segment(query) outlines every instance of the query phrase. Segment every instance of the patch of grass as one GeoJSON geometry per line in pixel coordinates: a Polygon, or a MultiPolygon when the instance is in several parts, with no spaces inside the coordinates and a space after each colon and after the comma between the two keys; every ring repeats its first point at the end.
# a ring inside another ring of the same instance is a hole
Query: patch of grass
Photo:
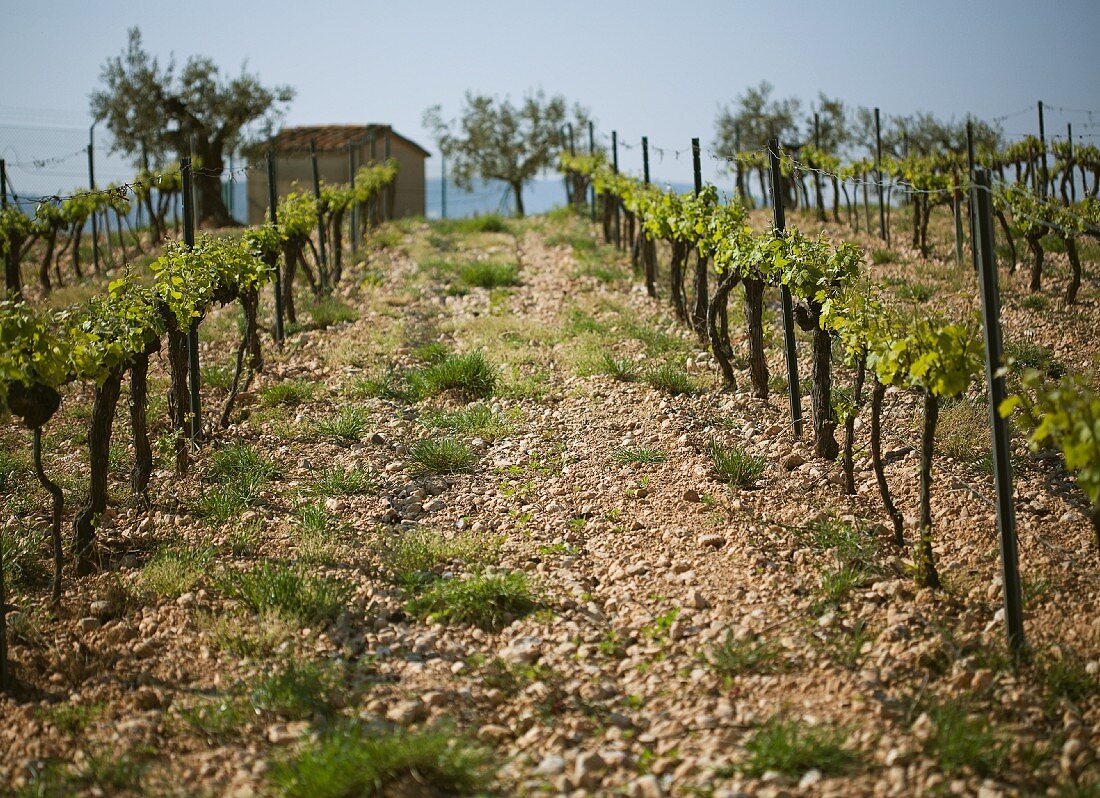
{"type": "Polygon", "coordinates": [[[1086,671],[1086,662],[1080,656],[1066,649],[1053,649],[1037,659],[1036,668],[1041,681],[1045,689],[1050,703],[1055,706],[1061,700],[1078,703],[1097,693],[1096,678],[1086,671]]]}
{"type": "Polygon", "coordinates": [[[468,234],[483,233],[495,233],[508,232],[509,228],[507,223],[499,214],[486,214],[469,218],[440,220],[432,222],[434,229],[442,233],[464,233],[468,234]]]}
{"type": "Polygon", "coordinates": [[[437,531],[423,528],[416,528],[383,538],[374,545],[374,552],[381,562],[386,579],[407,588],[425,584],[439,577],[444,567],[456,561],[465,564],[496,564],[499,560],[499,542],[488,540],[483,536],[466,533],[447,538],[437,531]]]}
{"type": "Polygon", "coordinates": [[[539,602],[529,585],[526,573],[515,571],[500,573],[476,573],[463,578],[443,579],[428,584],[422,593],[409,601],[408,608],[411,614],[428,621],[473,626],[486,630],[499,630],[512,620],[526,615],[537,609],[539,602]]]}
{"type": "Polygon", "coordinates": [[[237,614],[220,614],[208,617],[204,625],[214,643],[218,648],[243,658],[268,659],[276,655],[280,650],[294,635],[296,630],[293,624],[276,612],[266,612],[246,617],[237,614]]]}
{"type": "Polygon", "coordinates": [[[379,485],[376,477],[372,473],[355,467],[349,468],[339,465],[335,465],[322,470],[319,474],[315,475],[309,489],[314,496],[327,497],[372,494],[377,492],[379,485]]]}
{"type": "Polygon", "coordinates": [[[212,477],[215,481],[222,482],[245,479],[262,480],[266,481],[281,476],[281,470],[277,464],[250,444],[242,442],[230,443],[212,454],[212,477]]]}
{"type": "Polygon", "coordinates": [[[1037,369],[1053,379],[1058,379],[1066,374],[1065,366],[1055,358],[1053,351],[1048,346],[1025,340],[1009,340],[1004,343],[1004,352],[1006,360],[1019,368],[1037,369]]]}
{"type": "Polygon", "coordinates": [[[592,277],[598,281],[609,285],[626,279],[628,275],[626,271],[622,268],[612,264],[600,263],[589,263],[578,270],[579,275],[592,277]]]}
{"type": "Polygon", "coordinates": [[[1035,293],[1024,296],[1020,301],[1020,305],[1024,308],[1038,312],[1045,311],[1048,307],[1049,303],[1046,295],[1035,293]]]}
{"type": "Polygon", "coordinates": [[[106,708],[106,704],[101,702],[89,704],[75,704],[68,702],[59,702],[41,710],[39,714],[42,719],[52,724],[64,733],[70,735],[77,735],[82,733],[101,716],[106,708]]]}
{"type": "Polygon", "coordinates": [[[936,294],[936,288],[932,285],[921,283],[903,282],[897,286],[896,293],[900,298],[912,301],[918,303],[923,303],[933,298],[936,294]]]}
{"type": "Polygon", "coordinates": [[[415,473],[438,474],[469,473],[477,462],[477,456],[473,449],[458,439],[447,437],[442,438],[427,438],[417,441],[409,450],[408,459],[415,473]]]}
{"type": "Polygon", "coordinates": [[[138,789],[143,785],[148,769],[148,763],[144,761],[134,752],[121,752],[113,747],[99,749],[87,750],[82,761],[71,769],[68,780],[71,785],[76,787],[97,789],[108,795],[138,789]]]}
{"type": "Polygon", "coordinates": [[[213,555],[213,550],[208,547],[194,548],[172,547],[162,547],[142,569],[139,576],[140,585],[160,596],[175,598],[190,590],[200,581],[213,555]]]}
{"type": "Polygon", "coordinates": [[[654,464],[666,462],[668,458],[667,454],[664,450],[657,448],[642,447],[637,449],[618,448],[611,454],[611,459],[615,462],[623,464],[637,463],[644,464],[654,464]]]}
{"type": "Polygon", "coordinates": [[[284,666],[256,680],[248,694],[249,702],[255,712],[271,714],[286,719],[307,719],[316,714],[328,715],[337,704],[336,695],[340,680],[334,668],[308,661],[298,662],[291,660],[284,666]]]}
{"type": "Polygon", "coordinates": [[[721,677],[728,680],[740,675],[749,674],[764,674],[780,672],[784,669],[785,664],[782,659],[784,651],[781,646],[762,637],[747,637],[739,640],[728,634],[725,640],[713,647],[708,660],[713,670],[721,677]]]}
{"type": "Polygon", "coordinates": [[[831,518],[826,518],[814,522],[801,529],[799,534],[818,549],[830,551],[833,555],[830,566],[822,571],[818,598],[811,607],[811,614],[819,615],[829,607],[837,605],[847,597],[852,590],[864,586],[881,571],[878,561],[880,550],[878,542],[868,531],[857,526],[831,518]]]}
{"type": "Polygon", "coordinates": [[[644,344],[650,354],[658,354],[683,351],[688,347],[684,340],[676,336],[642,323],[630,321],[624,324],[623,331],[624,335],[640,341],[644,344]]]}
{"type": "Polygon", "coordinates": [[[247,476],[237,480],[232,480],[225,483],[205,488],[202,494],[192,507],[192,513],[198,518],[216,526],[221,525],[235,518],[247,509],[261,505],[262,500],[260,494],[263,483],[262,479],[247,476]]]}
{"type": "Polygon", "coordinates": [[[874,638],[867,628],[865,620],[857,619],[849,626],[841,626],[835,631],[830,633],[826,639],[826,649],[830,656],[842,667],[853,670],[859,663],[863,655],[863,646],[874,638]]]}
{"type": "Polygon", "coordinates": [[[798,776],[810,769],[816,769],[825,774],[841,773],[859,759],[858,754],[844,747],[848,733],[843,729],[832,725],[812,726],[798,720],[773,716],[744,743],[748,756],[740,766],[741,771],[756,778],[771,770],[791,776],[798,776]]]}
{"type": "Polygon", "coordinates": [[[556,232],[546,237],[546,244],[551,247],[562,246],[568,246],[573,250],[574,254],[595,252],[598,248],[598,242],[590,235],[583,232],[556,232]]]}
{"type": "Polygon", "coordinates": [[[36,531],[20,528],[15,525],[4,524],[0,529],[0,544],[3,548],[3,575],[8,589],[27,589],[44,583],[50,578],[46,559],[40,550],[44,535],[36,531]]]}
{"type": "Polygon", "coordinates": [[[941,453],[958,461],[972,465],[977,463],[981,458],[989,456],[991,446],[988,413],[983,403],[964,398],[948,403],[941,409],[935,435],[935,443],[941,453]]]}
{"type": "Polygon", "coordinates": [[[460,281],[469,286],[478,287],[489,289],[511,286],[518,284],[518,267],[514,264],[489,261],[476,261],[463,265],[459,272],[460,281]]]}
{"type": "Polygon", "coordinates": [[[486,404],[478,403],[456,411],[434,411],[425,413],[421,420],[426,426],[452,431],[452,433],[481,438],[489,442],[510,431],[511,426],[503,416],[493,412],[486,404]]]}
{"type": "Polygon", "coordinates": [[[300,560],[311,563],[320,563],[332,560],[334,556],[333,535],[333,518],[320,502],[308,502],[298,507],[297,514],[297,527],[298,555],[300,560]]]}
{"type": "Polygon", "coordinates": [[[685,371],[674,364],[666,362],[649,370],[645,376],[646,382],[655,389],[673,395],[692,395],[698,391],[698,387],[685,371]]]}
{"type": "Polygon", "coordinates": [[[212,365],[202,366],[200,370],[201,384],[204,388],[208,387],[223,390],[228,390],[231,386],[234,371],[227,366],[219,364],[210,364],[212,365]]]}
{"type": "Polygon", "coordinates": [[[898,262],[898,256],[896,252],[888,249],[877,248],[872,251],[872,260],[875,265],[881,265],[898,262]]]}
{"type": "Polygon", "coordinates": [[[398,247],[404,241],[404,233],[399,229],[395,227],[383,226],[368,234],[367,242],[370,247],[376,249],[390,249],[398,247]]]}
{"type": "Polygon", "coordinates": [[[303,404],[313,398],[316,388],[315,384],[306,380],[293,379],[271,385],[263,389],[260,394],[262,403],[267,406],[295,406],[303,404]]]}
{"type": "Polygon", "coordinates": [[[765,468],[765,461],[761,458],[750,454],[737,445],[725,446],[715,440],[711,440],[708,445],[707,450],[711,458],[714,473],[721,480],[734,487],[752,487],[765,468]]]}
{"type": "Polygon", "coordinates": [[[451,354],[449,349],[446,344],[437,341],[419,345],[413,348],[412,355],[418,359],[426,363],[432,364],[440,362],[444,360],[451,354]]]}
{"type": "Polygon", "coordinates": [[[410,375],[413,386],[420,397],[436,395],[445,391],[454,391],[470,399],[483,399],[492,396],[497,384],[498,376],[497,370],[479,350],[460,355],[450,355],[410,375]]]}
{"type": "Polygon", "coordinates": [[[366,407],[359,405],[350,405],[342,408],[331,416],[315,421],[313,427],[317,434],[343,442],[356,442],[361,440],[370,422],[370,412],[366,407]]]}
{"type": "Polygon", "coordinates": [[[330,295],[315,299],[307,308],[313,323],[316,327],[325,328],[340,323],[356,321],[360,315],[357,310],[336,297],[330,295]]]}
{"type": "Polygon", "coordinates": [[[332,578],[307,575],[287,565],[273,562],[266,562],[248,571],[228,571],[218,581],[219,589],[229,598],[236,599],[257,614],[276,613],[285,617],[294,618],[305,624],[333,622],[345,608],[351,593],[350,585],[332,578]]]}
{"type": "Polygon", "coordinates": [[[969,769],[980,776],[988,776],[999,772],[1007,756],[1009,748],[1008,742],[999,735],[989,719],[982,713],[974,713],[964,704],[954,701],[931,705],[927,710],[932,722],[932,731],[925,744],[925,752],[935,758],[941,771],[950,776],[969,769]]]}
{"type": "Polygon", "coordinates": [[[488,789],[491,779],[490,757],[487,751],[457,736],[449,729],[416,731],[372,732],[361,726],[348,723],[335,726],[317,740],[309,743],[291,757],[275,763],[270,772],[270,780],[277,794],[285,798],[347,798],[351,796],[374,797],[412,795],[432,796],[481,794],[488,789]]]}
{"type": "Polygon", "coordinates": [[[594,365],[592,369],[593,373],[603,374],[621,382],[632,382],[638,378],[638,372],[636,364],[628,358],[618,358],[608,352],[604,352],[594,365]]]}

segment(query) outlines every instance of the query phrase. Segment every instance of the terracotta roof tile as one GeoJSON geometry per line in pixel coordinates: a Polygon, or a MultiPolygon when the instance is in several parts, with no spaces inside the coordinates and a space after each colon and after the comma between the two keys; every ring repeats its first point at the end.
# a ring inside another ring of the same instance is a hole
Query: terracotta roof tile
{"type": "Polygon", "coordinates": [[[403,141],[420,151],[426,157],[430,157],[430,153],[418,144],[397,133],[390,126],[381,124],[370,124],[366,125],[325,125],[285,127],[272,140],[272,148],[278,152],[308,151],[311,139],[315,140],[318,151],[345,150],[348,144],[367,140],[372,133],[380,144],[386,132],[395,139],[403,141]]]}

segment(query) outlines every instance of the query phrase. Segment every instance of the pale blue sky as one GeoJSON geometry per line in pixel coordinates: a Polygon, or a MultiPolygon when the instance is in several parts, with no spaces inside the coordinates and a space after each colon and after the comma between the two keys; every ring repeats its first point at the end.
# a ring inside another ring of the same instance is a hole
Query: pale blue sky
{"type": "MultiPolygon", "coordinates": [[[[1068,108],[1100,110],[1100,72],[1095,65],[1095,43],[1100,30],[1100,0],[994,1],[789,0],[785,2],[596,2],[592,0],[423,2],[189,0],[181,2],[99,0],[5,1],[0,39],[0,120],[30,121],[24,107],[76,111],[77,116],[44,116],[55,124],[79,122],[105,58],[123,50],[128,26],[140,25],[148,49],[164,56],[209,55],[226,69],[237,70],[244,61],[268,83],[291,83],[299,92],[286,118],[289,124],[382,121],[434,150],[420,120],[425,107],[439,102],[453,114],[467,88],[519,98],[530,87],[561,93],[590,107],[604,132],[616,127],[625,140],[635,141],[644,133],[659,147],[686,148],[692,135],[711,142],[718,106],[766,77],[781,95],[797,95],[809,102],[821,89],[854,105],[879,105],[886,114],[928,110],[940,115],[993,117],[1033,106],[1037,99],[1068,108]]],[[[1047,126],[1059,133],[1070,120],[1081,134],[1100,135],[1100,118],[1052,112],[1047,126]]],[[[658,179],[690,179],[690,158],[653,164],[658,179]]],[[[1007,133],[1031,132],[1037,123],[1030,111],[1005,122],[1007,133]]],[[[637,150],[622,153],[625,168],[634,168],[641,157],[637,150]]]]}

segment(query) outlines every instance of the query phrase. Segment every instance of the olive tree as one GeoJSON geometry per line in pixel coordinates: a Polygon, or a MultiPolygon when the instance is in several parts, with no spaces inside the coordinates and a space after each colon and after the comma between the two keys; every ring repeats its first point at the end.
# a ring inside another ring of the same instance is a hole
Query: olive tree
{"type": "Polygon", "coordinates": [[[461,188],[470,189],[475,178],[506,182],[513,192],[517,216],[524,215],[523,189],[540,171],[554,166],[554,158],[565,143],[563,128],[570,122],[578,133],[588,127],[588,110],[575,104],[571,117],[566,99],[559,95],[547,97],[541,90],[527,95],[519,105],[513,105],[510,99],[466,92],[464,105],[457,119],[445,120],[439,105],[429,108],[424,115],[423,124],[433,133],[440,151],[448,158],[451,179],[461,188]]]}
{"type": "Polygon", "coordinates": [[[215,227],[233,223],[222,198],[221,181],[225,154],[268,137],[295,92],[288,86],[265,87],[256,75],[243,70],[235,77],[224,76],[210,58],[192,55],[180,68],[172,57],[164,67],[143,48],[140,29],[130,28],[128,46],[120,55],[107,59],[101,73],[101,88],[91,94],[91,110],[97,122],[105,122],[114,139],[111,151],[130,155],[138,166],[147,167],[146,157],[154,157],[160,164],[190,152],[200,166],[195,173],[199,220],[215,227]]]}

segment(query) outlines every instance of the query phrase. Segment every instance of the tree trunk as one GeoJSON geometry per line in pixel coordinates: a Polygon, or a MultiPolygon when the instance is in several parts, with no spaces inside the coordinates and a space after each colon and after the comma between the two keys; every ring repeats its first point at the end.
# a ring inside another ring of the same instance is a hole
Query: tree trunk
{"type": "Polygon", "coordinates": [[[259,342],[257,313],[258,303],[258,294],[254,290],[243,295],[239,298],[245,317],[245,330],[237,353],[235,371],[230,391],[219,422],[223,428],[228,425],[233,406],[238,395],[241,376],[247,352],[250,375],[263,368],[259,342]]]}
{"type": "Polygon", "coordinates": [[[238,226],[229,213],[224,201],[221,179],[224,168],[223,147],[219,140],[196,137],[196,148],[195,153],[201,161],[202,167],[193,171],[194,188],[196,193],[196,224],[201,227],[216,228],[238,226]]]}
{"type": "Polygon", "coordinates": [[[840,194],[838,178],[834,175],[830,176],[833,194],[832,201],[832,209],[833,221],[838,224],[841,222],[840,213],[840,194]]]}
{"type": "Polygon", "coordinates": [[[284,312],[289,323],[296,323],[297,319],[294,303],[294,297],[293,284],[298,262],[300,258],[300,245],[288,238],[283,244],[284,266],[284,272],[282,284],[284,312]]]}
{"type": "Polygon", "coordinates": [[[845,421],[845,439],[842,462],[845,493],[851,497],[857,493],[854,481],[854,430],[856,418],[862,405],[862,398],[866,372],[866,355],[862,355],[857,367],[853,389],[852,409],[845,421]]]}
{"type": "Polygon", "coordinates": [[[1066,304],[1075,304],[1078,291],[1081,283],[1082,269],[1078,250],[1074,236],[1065,236],[1064,239],[1066,249],[1071,268],[1071,280],[1067,288],[1065,299],[1066,304]]]}
{"type": "Polygon", "coordinates": [[[16,238],[9,242],[8,251],[4,256],[5,286],[8,298],[17,301],[22,301],[22,292],[20,262],[19,255],[22,243],[22,239],[16,238]]]}
{"type": "Polygon", "coordinates": [[[720,321],[721,311],[728,301],[729,293],[737,283],[739,278],[736,272],[730,270],[722,275],[719,279],[713,296],[708,303],[707,314],[707,329],[712,352],[719,364],[726,386],[735,391],[737,385],[736,379],[725,343],[722,339],[720,328],[720,321]]]}
{"type": "Polygon", "coordinates": [[[657,297],[656,281],[657,273],[657,247],[656,242],[643,235],[643,257],[646,289],[648,294],[652,299],[657,297]]]}
{"type": "Polygon", "coordinates": [[[1097,549],[1100,553],[1100,496],[1093,504],[1089,514],[1094,533],[1097,549]]]}
{"type": "Polygon", "coordinates": [[[133,494],[147,503],[147,490],[153,467],[153,455],[148,435],[147,416],[147,398],[149,355],[144,353],[136,356],[130,370],[130,407],[131,427],[135,453],[135,460],[131,475],[131,483],[133,494]]]}
{"type": "Polygon", "coordinates": [[[815,171],[813,175],[816,207],[818,221],[822,222],[826,222],[827,218],[823,191],[821,177],[820,173],[815,171]]]}
{"type": "Polygon", "coordinates": [[[883,505],[894,526],[894,542],[898,548],[904,547],[903,518],[892,500],[888,483],[885,476],[881,450],[881,421],[883,400],[885,396],[886,388],[876,377],[872,391],[871,411],[870,443],[873,468],[883,505]]]}
{"type": "Polygon", "coordinates": [[[516,209],[516,216],[520,218],[524,217],[525,213],[522,194],[523,184],[521,183],[512,183],[511,186],[514,197],[516,209]]]}
{"type": "Polygon", "coordinates": [[[672,252],[670,262],[670,299],[672,303],[678,320],[682,322],[687,322],[687,312],[684,299],[683,284],[683,267],[688,251],[688,245],[675,239],[672,243],[672,252]]]}
{"type": "Polygon", "coordinates": [[[51,286],[49,270],[52,262],[58,234],[58,229],[52,226],[46,238],[45,251],[39,267],[39,279],[40,285],[44,293],[48,294],[51,290],[51,286]]]}
{"type": "MultiPolygon", "coordinates": [[[[35,473],[40,483],[51,494],[51,540],[53,552],[53,572],[51,598],[53,605],[57,606],[61,600],[63,557],[63,547],[61,533],[62,512],[64,499],[62,489],[45,474],[42,462],[42,426],[34,428],[33,436],[33,457],[35,473]]],[[[0,606],[4,601],[0,596],[0,606]]]]}
{"type": "Polygon", "coordinates": [[[1010,263],[1010,273],[1014,273],[1017,267],[1017,254],[1014,239],[1012,235],[1010,226],[1003,211],[999,209],[995,209],[995,214],[999,222],[1005,237],[1006,243],[1009,249],[1011,262],[1010,263]]]}
{"type": "Polygon", "coordinates": [[[939,398],[929,391],[924,394],[924,426],[922,440],[920,471],[920,538],[917,559],[917,581],[920,586],[938,589],[941,585],[935,565],[932,544],[931,496],[932,462],[934,450],[934,439],[938,416],[939,398]]]}
{"type": "Polygon", "coordinates": [[[1028,246],[1031,251],[1033,257],[1029,288],[1032,293],[1040,291],[1041,287],[1042,271],[1044,256],[1044,251],[1041,242],[1041,236],[1032,235],[1027,237],[1028,246]]]}
{"type": "Polygon", "coordinates": [[[746,278],[744,284],[745,315],[748,332],[748,345],[749,351],[748,360],[753,396],[762,399],[767,399],[769,394],[769,374],[764,343],[763,318],[763,299],[766,285],[762,280],[746,278]]]}
{"type": "Polygon", "coordinates": [[[812,329],[813,335],[812,360],[812,378],[811,399],[815,440],[814,448],[817,455],[828,460],[835,460],[839,454],[839,445],[835,438],[836,421],[831,402],[831,337],[828,331],[821,328],[820,321],[821,306],[811,301],[805,320],[799,325],[806,329],[812,329]]]}
{"type": "Polygon", "coordinates": [[[707,334],[707,313],[709,298],[708,276],[709,260],[696,251],[697,258],[696,262],[694,291],[695,295],[692,319],[692,326],[701,341],[705,341],[707,334]]]}
{"type": "Polygon", "coordinates": [[[102,386],[97,387],[89,429],[88,444],[90,467],[89,499],[74,521],[74,543],[78,575],[88,575],[97,569],[94,555],[95,531],[99,519],[106,508],[110,441],[115,410],[121,387],[122,373],[115,372],[108,375],[102,386]]]}
{"type": "Polygon", "coordinates": [[[332,287],[339,283],[342,277],[343,263],[343,218],[345,214],[345,210],[340,210],[333,213],[332,218],[332,257],[333,261],[332,282],[332,287]]]}
{"type": "Polygon", "coordinates": [[[187,418],[189,413],[187,335],[173,326],[168,331],[166,337],[166,345],[171,381],[168,397],[168,407],[175,437],[175,454],[177,475],[182,475],[187,472],[188,466],[187,434],[188,430],[187,418]]]}

